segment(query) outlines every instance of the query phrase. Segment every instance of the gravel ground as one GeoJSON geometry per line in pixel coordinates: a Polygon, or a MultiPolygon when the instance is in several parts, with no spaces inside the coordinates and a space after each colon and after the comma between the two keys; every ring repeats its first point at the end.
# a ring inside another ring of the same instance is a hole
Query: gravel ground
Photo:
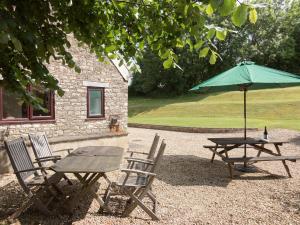
{"type": "MultiPolygon", "coordinates": [[[[136,209],[129,218],[120,218],[118,213],[125,200],[114,199],[111,205],[116,211],[115,215],[105,215],[97,214],[98,206],[97,202],[87,195],[81,202],[80,207],[72,216],[62,214],[54,217],[45,217],[31,208],[24,213],[16,223],[21,224],[101,224],[109,225],[114,224],[238,224],[300,224],[300,164],[288,162],[293,178],[287,178],[282,162],[260,162],[256,164],[260,172],[245,174],[235,171],[235,179],[230,179],[227,167],[216,157],[214,164],[210,163],[211,153],[207,150],[203,149],[202,145],[209,144],[208,137],[241,136],[241,133],[227,134],[198,134],[150,130],[134,128],[129,128],[130,147],[147,151],[156,132],[168,142],[166,152],[158,171],[158,178],[153,185],[153,189],[159,199],[158,215],[162,219],[158,222],[151,221],[142,210],[136,209]]],[[[5,218],[20,204],[24,197],[14,175],[0,175],[0,224],[5,222],[5,218]]],[[[278,129],[269,131],[271,138],[291,141],[282,147],[282,153],[290,155],[300,154],[300,133],[296,131],[278,129]]],[[[250,137],[260,137],[262,132],[249,132],[250,137]]],[[[102,195],[106,186],[103,180],[98,191],[102,195]]],[[[66,192],[73,192],[79,185],[66,188],[66,192]]],[[[112,173],[108,176],[113,180],[117,178],[118,173],[112,173]]],[[[242,149],[230,154],[242,156],[242,149]]],[[[255,155],[255,150],[249,150],[249,155],[255,155]]]]}

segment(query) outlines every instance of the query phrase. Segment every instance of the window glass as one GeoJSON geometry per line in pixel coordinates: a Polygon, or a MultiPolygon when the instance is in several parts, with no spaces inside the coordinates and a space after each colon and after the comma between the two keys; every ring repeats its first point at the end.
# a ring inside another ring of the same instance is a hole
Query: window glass
{"type": "Polygon", "coordinates": [[[41,101],[40,104],[46,111],[43,110],[38,108],[33,107],[33,108],[32,112],[34,117],[47,116],[51,116],[51,95],[50,91],[46,90],[44,90],[41,88],[33,88],[32,93],[33,91],[34,96],[35,96],[41,101]]]}
{"type": "Polygon", "coordinates": [[[89,89],[89,100],[88,98],[89,103],[89,107],[88,111],[89,113],[88,115],[93,117],[94,116],[101,116],[103,115],[102,102],[102,90],[100,89],[89,89]]]}
{"type": "Polygon", "coordinates": [[[11,93],[7,91],[3,91],[3,119],[9,119],[7,120],[19,118],[27,118],[28,116],[28,112],[26,103],[18,97],[15,93],[11,93]]]}

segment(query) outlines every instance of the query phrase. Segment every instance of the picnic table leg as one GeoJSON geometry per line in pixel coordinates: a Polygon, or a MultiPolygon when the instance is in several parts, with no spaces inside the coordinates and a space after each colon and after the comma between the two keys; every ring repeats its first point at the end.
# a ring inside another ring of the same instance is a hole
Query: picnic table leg
{"type": "MultiPolygon", "coordinates": [[[[258,152],[256,156],[256,157],[260,157],[262,151],[260,150],[258,150],[258,152]]],[[[256,161],[248,163],[248,165],[252,165],[258,162],[256,161]]],[[[262,144],[261,147],[264,147],[264,144],[262,144]]]]}
{"type": "MultiPolygon", "coordinates": [[[[213,163],[215,155],[214,151],[212,157],[211,162],[212,163],[213,163]]],[[[216,144],[215,151],[217,151],[218,145],[219,144],[216,144]]]]}
{"type": "MultiPolygon", "coordinates": [[[[289,169],[288,165],[287,165],[285,160],[282,160],[282,162],[286,170],[289,177],[292,178],[292,176],[289,169]]],[[[274,144],[275,147],[278,154],[279,155],[281,156],[281,153],[279,148],[277,144],[274,144]]]]}
{"type": "MultiPolygon", "coordinates": [[[[256,157],[260,157],[262,151],[260,150],[259,150],[256,157]]],[[[262,144],[261,147],[264,147],[264,144],[262,144]]]]}
{"type": "MultiPolygon", "coordinates": [[[[231,179],[232,177],[233,179],[233,173],[232,166],[230,162],[228,162],[228,167],[231,179]]],[[[227,146],[225,146],[225,155],[227,159],[229,159],[227,150],[226,149],[227,146]]]]}

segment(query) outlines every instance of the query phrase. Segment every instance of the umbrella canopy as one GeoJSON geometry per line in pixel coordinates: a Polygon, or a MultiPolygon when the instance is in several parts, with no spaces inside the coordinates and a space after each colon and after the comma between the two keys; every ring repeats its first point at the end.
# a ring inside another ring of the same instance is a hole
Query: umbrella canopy
{"type": "Polygon", "coordinates": [[[232,91],[241,90],[256,89],[275,88],[284,87],[295,86],[300,84],[300,76],[295,75],[290,73],[266,67],[257,65],[253,62],[248,61],[237,64],[238,65],[226,71],[207,80],[196,86],[191,89],[193,91],[205,91],[209,92],[232,91]]]}

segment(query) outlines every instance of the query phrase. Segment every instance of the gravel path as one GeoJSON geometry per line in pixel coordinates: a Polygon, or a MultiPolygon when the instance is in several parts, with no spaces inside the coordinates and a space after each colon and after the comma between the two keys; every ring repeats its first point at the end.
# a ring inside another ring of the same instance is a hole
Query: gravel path
{"type": "MultiPolygon", "coordinates": [[[[243,134],[197,134],[129,128],[130,147],[147,151],[156,132],[167,141],[166,153],[159,169],[158,178],[152,187],[159,200],[158,215],[162,219],[158,222],[151,221],[147,215],[139,209],[135,210],[129,218],[122,218],[115,216],[97,214],[98,205],[96,201],[91,200],[91,196],[87,196],[81,203],[80,209],[72,216],[63,215],[47,218],[30,209],[19,218],[18,224],[111,224],[237,224],[300,224],[300,163],[294,163],[288,162],[293,178],[288,179],[285,171],[281,162],[260,162],[256,165],[262,172],[243,174],[234,170],[235,179],[230,180],[227,167],[216,157],[214,164],[210,163],[211,153],[207,150],[203,149],[202,145],[209,144],[208,137],[240,136],[243,134]]],[[[0,175],[0,224],[5,222],[4,218],[17,207],[24,197],[13,175],[0,175]]],[[[276,129],[269,132],[272,138],[292,141],[282,147],[282,153],[291,155],[300,154],[300,133],[295,131],[276,129]]],[[[250,132],[248,136],[259,137],[262,132],[250,132]]],[[[100,194],[104,192],[106,182],[102,182],[99,190],[100,194]]],[[[108,174],[113,181],[116,177],[117,173],[108,174]]],[[[234,151],[234,155],[242,155],[242,150],[234,151]]],[[[71,192],[80,186],[75,185],[67,191],[71,192]]],[[[256,154],[254,150],[249,150],[249,154],[256,154]]],[[[120,202],[113,202],[113,207],[120,202]]]]}

